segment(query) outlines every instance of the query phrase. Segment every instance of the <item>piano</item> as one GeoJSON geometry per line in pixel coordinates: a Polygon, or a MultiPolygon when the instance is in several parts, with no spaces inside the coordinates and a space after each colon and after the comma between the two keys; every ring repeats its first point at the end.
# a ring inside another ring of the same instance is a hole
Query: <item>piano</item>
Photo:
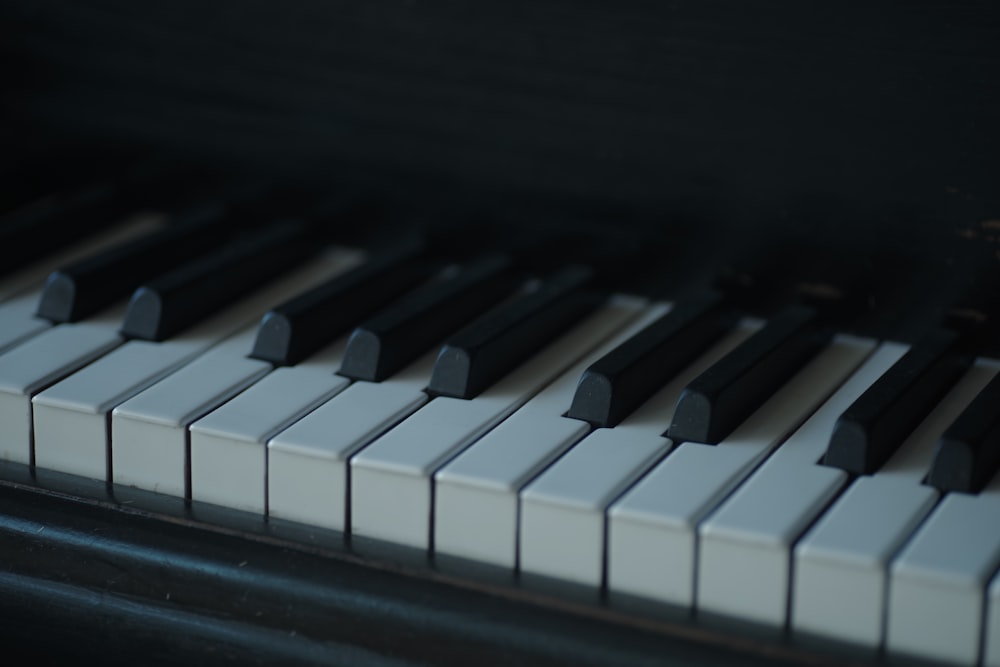
{"type": "Polygon", "coordinates": [[[400,1],[11,0],[0,6],[0,46],[4,67],[0,204],[0,635],[11,660],[38,664],[591,665],[1000,666],[1000,131],[1000,24],[990,3],[794,6],[781,3],[400,1]]]}

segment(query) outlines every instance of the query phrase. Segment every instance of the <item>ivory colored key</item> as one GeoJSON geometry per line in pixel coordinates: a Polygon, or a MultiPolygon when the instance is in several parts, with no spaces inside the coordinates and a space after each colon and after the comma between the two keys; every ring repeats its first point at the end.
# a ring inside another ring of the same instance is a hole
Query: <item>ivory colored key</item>
{"type": "Polygon", "coordinates": [[[432,538],[432,475],[437,469],[512,413],[555,378],[639,314],[641,303],[632,298],[613,298],[472,400],[438,396],[400,424],[351,458],[351,523],[352,533],[426,549],[432,538]]]}
{"type": "Polygon", "coordinates": [[[257,320],[267,308],[292,290],[302,289],[316,274],[337,260],[322,256],[298,270],[254,292],[181,334],[161,343],[136,340],[129,341],[96,361],[39,393],[33,398],[36,466],[103,480],[113,479],[109,417],[109,413],[117,406],[176,370],[208,348],[257,320]]]}
{"type": "Polygon", "coordinates": [[[786,623],[791,563],[791,546],[815,517],[848,480],[846,474],[817,465],[840,413],[890,368],[906,351],[906,346],[890,343],[875,350],[875,341],[841,336],[827,351],[830,375],[838,380],[830,389],[838,389],[755,473],[699,525],[699,560],[697,570],[697,606],[699,610],[746,619],[758,623],[780,627],[786,623]],[[739,573],[731,570],[739,562],[739,573]]]}
{"type": "Polygon", "coordinates": [[[388,379],[378,383],[358,381],[269,440],[267,458],[268,511],[271,516],[344,531],[350,531],[350,518],[348,510],[348,463],[350,456],[424,405],[430,397],[422,390],[427,386],[437,354],[436,349],[388,379]]]}
{"type": "Polygon", "coordinates": [[[609,590],[652,598],[687,608],[695,604],[699,525],[753,470],[761,461],[793,432],[824,402],[864,358],[864,352],[835,336],[834,341],[794,376],[728,437],[715,446],[692,443],[682,444],[609,509],[611,540],[609,590]],[[627,567],[628,560],[616,565],[626,554],[635,553],[635,545],[645,545],[645,565],[638,570],[627,567]],[[640,578],[648,574],[647,584],[643,585],[640,578]]]}
{"type": "Polygon", "coordinates": [[[986,607],[986,588],[1000,565],[1000,532],[997,528],[1000,511],[1000,476],[996,476],[979,495],[948,493],[921,525],[891,564],[888,591],[886,649],[890,656],[973,665],[979,660],[984,631],[984,611],[986,607]]]}
{"type": "Polygon", "coordinates": [[[972,368],[917,428],[891,459],[873,475],[857,478],[826,512],[795,548],[795,564],[792,591],[792,623],[794,630],[838,639],[873,648],[881,644],[884,632],[885,602],[884,596],[888,577],[888,562],[938,500],[938,490],[921,483],[929,469],[934,445],[947,426],[976,395],[1000,367],[980,363],[972,368]]]}
{"type": "Polygon", "coordinates": [[[33,421],[32,398],[39,391],[63,378],[120,345],[124,341],[117,331],[125,308],[121,305],[81,323],[61,325],[50,328],[0,356],[0,420],[4,425],[4,438],[0,455],[3,459],[29,464],[34,463],[33,446],[33,421]]]}
{"type": "Polygon", "coordinates": [[[671,310],[671,304],[657,303],[647,308],[640,318],[565,373],[500,424],[434,474],[434,545],[436,553],[454,555],[513,569],[517,566],[517,533],[519,509],[518,492],[533,478],[559,456],[591,430],[586,422],[568,418],[563,414],[571,404],[580,379],[590,365],[671,310]]]}
{"type": "Polygon", "coordinates": [[[739,326],[682,370],[664,386],[614,428],[596,430],[578,443],[520,492],[520,571],[569,580],[593,586],[601,586],[604,580],[606,531],[605,511],[608,505],[652,465],[669,451],[674,443],[662,435],[669,425],[673,410],[684,387],[694,378],[750,336],[757,327],[757,322],[747,322],[747,326],[739,326]]]}

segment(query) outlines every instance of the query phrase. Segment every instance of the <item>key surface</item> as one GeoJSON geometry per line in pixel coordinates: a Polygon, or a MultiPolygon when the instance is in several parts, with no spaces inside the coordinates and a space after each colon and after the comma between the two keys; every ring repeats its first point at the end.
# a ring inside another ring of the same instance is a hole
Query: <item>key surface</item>
{"type": "Polygon", "coordinates": [[[563,374],[495,428],[434,474],[434,539],[435,551],[514,569],[517,565],[518,494],[521,488],[571,446],[590,431],[589,424],[562,416],[572,399],[580,374],[592,363],[670,310],[670,304],[656,303],[646,308],[638,319],[563,374]],[[488,531],[479,530],[482,525],[491,526],[488,531]]]}
{"type": "Polygon", "coordinates": [[[39,300],[36,315],[56,323],[75,322],[127,296],[143,282],[206,251],[221,240],[228,230],[224,222],[224,207],[217,205],[191,210],[151,233],[133,238],[82,259],[60,266],[49,274],[39,300]]]}
{"type": "Polygon", "coordinates": [[[360,380],[381,381],[413,361],[430,347],[493,306],[516,287],[510,258],[495,254],[457,268],[452,275],[431,284],[399,300],[356,328],[351,335],[340,372],[344,376],[360,380]]]}
{"type": "Polygon", "coordinates": [[[813,309],[792,305],[771,318],[763,329],[718,363],[690,383],[680,398],[668,434],[675,442],[694,442],[716,444],[730,433],[823,347],[829,339],[830,333],[817,326],[818,317],[813,309]]]}
{"type": "Polygon", "coordinates": [[[845,363],[844,353],[853,346],[833,345],[828,347],[801,370],[724,440],[714,446],[692,443],[681,444],[609,509],[611,574],[610,590],[648,597],[684,607],[694,606],[698,548],[698,526],[753,470],[766,457],[824,403],[861,360],[845,363]],[[658,568],[646,587],[638,586],[635,576],[614,577],[616,571],[628,576],[629,568],[616,569],[615,558],[629,553],[637,538],[647,545],[647,563],[671,563],[669,567],[658,568]]]}
{"type": "Polygon", "coordinates": [[[983,663],[986,667],[1000,667],[1000,572],[993,579],[988,591],[987,624],[985,635],[983,663]]]}
{"type": "Polygon", "coordinates": [[[404,421],[355,455],[350,461],[352,533],[427,549],[432,538],[432,475],[441,466],[503,420],[574,363],[636,317],[644,303],[631,298],[613,298],[595,312],[554,340],[492,387],[470,400],[437,396],[404,421]],[[396,499],[393,504],[386,504],[386,498],[396,499]]]}
{"type": "Polygon", "coordinates": [[[701,353],[735,323],[735,318],[719,295],[711,295],[681,303],[587,368],[581,376],[567,416],[585,421],[596,427],[614,426],[651,395],[668,379],[701,353]]]}
{"type": "Polygon", "coordinates": [[[594,311],[605,298],[603,291],[593,289],[594,271],[586,267],[570,266],[559,271],[542,282],[538,288],[507,303],[476,320],[448,339],[441,349],[428,389],[432,394],[463,399],[473,398],[518,366],[542,346],[548,344],[560,333],[594,311]]]}
{"type": "Polygon", "coordinates": [[[915,426],[958,378],[968,365],[969,359],[958,352],[959,337],[955,332],[941,331],[929,335],[920,341],[841,415],[834,429],[823,461],[825,465],[837,467],[854,474],[870,474],[889,458],[915,426]]]}
{"type": "Polygon", "coordinates": [[[128,338],[155,341],[161,341],[181,331],[240,296],[300,264],[316,251],[308,244],[309,228],[305,223],[293,220],[280,222],[251,233],[215,252],[187,263],[138,287],[133,294],[122,326],[122,333],[128,338]]]}
{"type": "Polygon", "coordinates": [[[928,483],[943,491],[958,491],[968,493],[978,493],[1000,468],[1000,376],[988,384],[971,404],[944,432],[937,446],[934,462],[928,475],[928,483]]]}
{"type": "Polygon", "coordinates": [[[408,242],[370,257],[365,263],[277,306],[264,315],[260,324],[251,357],[280,365],[291,365],[297,363],[357,325],[362,320],[429,277],[432,267],[425,259],[425,245],[418,242],[408,242]]]}

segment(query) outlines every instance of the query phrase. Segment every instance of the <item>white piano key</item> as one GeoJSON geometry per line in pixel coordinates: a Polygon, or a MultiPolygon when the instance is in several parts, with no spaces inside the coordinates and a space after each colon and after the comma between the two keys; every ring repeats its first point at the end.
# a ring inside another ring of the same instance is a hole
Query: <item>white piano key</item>
{"type": "Polygon", "coordinates": [[[761,324],[752,319],[738,326],[681,372],[615,427],[596,430],[578,443],[520,492],[519,565],[522,571],[564,579],[598,587],[604,582],[605,508],[652,465],[669,451],[673,442],[662,435],[669,427],[679,395],[690,381],[749,337],[761,324]]]}
{"type": "Polygon", "coordinates": [[[683,443],[610,508],[609,590],[658,600],[685,607],[694,606],[698,547],[698,526],[761,461],[827,399],[848,374],[856,368],[867,352],[853,340],[838,337],[730,435],[716,446],[693,443],[683,443]],[[638,552],[635,545],[646,545],[638,552]],[[648,575],[648,584],[640,583],[648,575]]]}
{"type": "Polygon", "coordinates": [[[849,379],[755,472],[699,526],[699,557],[696,573],[697,606],[700,611],[738,617],[755,622],[780,627],[786,623],[792,544],[848,479],[841,469],[815,465],[822,456],[836,420],[845,407],[860,395],[907,350],[904,345],[888,344],[881,346],[866,363],[862,364],[875,347],[875,341],[838,337],[827,351],[829,391],[835,390],[849,373],[849,379]],[[738,563],[738,571],[733,571],[734,563],[738,563]]]}
{"type": "Polygon", "coordinates": [[[983,661],[984,667],[1000,667],[1000,572],[993,579],[988,592],[987,613],[987,622],[983,661]]]}
{"type": "Polygon", "coordinates": [[[615,297],[568,332],[554,341],[499,382],[471,400],[437,397],[393,429],[354,456],[350,461],[351,487],[351,533],[426,549],[430,547],[432,536],[432,475],[441,466],[507,417],[566,369],[640,314],[645,301],[633,298],[615,297]]]}
{"type": "Polygon", "coordinates": [[[32,398],[38,391],[68,375],[121,344],[123,340],[117,332],[124,309],[119,307],[80,323],[55,326],[0,356],[0,420],[4,425],[4,435],[0,458],[27,464],[33,463],[32,445],[33,439],[32,398]]]}
{"type": "Polygon", "coordinates": [[[941,434],[996,373],[997,366],[980,363],[971,369],[906,441],[892,458],[874,476],[857,478],[826,512],[795,548],[795,560],[791,620],[794,630],[845,641],[872,648],[881,644],[884,631],[885,593],[888,576],[888,562],[938,500],[938,490],[920,483],[930,467],[933,450],[941,434]]]}
{"type": "Polygon", "coordinates": [[[108,481],[111,461],[109,420],[113,408],[170,374],[218,342],[258,320],[269,307],[340,270],[346,262],[357,261],[357,253],[331,252],[259,290],[174,338],[158,343],[136,340],[129,341],[33,397],[36,466],[108,481]]]}
{"type": "MultiPolygon", "coordinates": [[[[523,486],[590,430],[587,423],[562,416],[571,404],[579,379],[589,365],[670,310],[670,304],[658,303],[647,308],[641,317],[579,362],[501,423],[437,472],[434,477],[434,547],[436,552],[468,558],[513,569],[517,564],[518,493],[523,486]],[[481,530],[482,525],[490,525],[488,532],[481,530]]],[[[658,424],[663,431],[662,418],[658,424]]]]}
{"type": "Polygon", "coordinates": [[[255,324],[212,348],[190,363],[114,408],[111,421],[113,482],[119,484],[182,497],[188,497],[188,425],[232,397],[273,369],[270,363],[248,358],[256,332],[255,324]]]}
{"type": "Polygon", "coordinates": [[[984,613],[986,609],[986,587],[1000,564],[1000,532],[997,528],[1000,515],[1000,474],[979,495],[948,493],[930,514],[890,565],[886,642],[886,650],[892,656],[973,665],[979,660],[984,631],[984,613]]]}
{"type": "Polygon", "coordinates": [[[423,390],[427,386],[437,354],[435,350],[395,375],[379,383],[358,381],[268,441],[268,512],[270,516],[343,531],[350,530],[348,506],[348,463],[350,456],[425,404],[429,398],[423,390]]]}
{"type": "Polygon", "coordinates": [[[350,380],[335,374],[340,365],[348,337],[343,337],[297,365],[277,368],[228,401],[189,425],[190,441],[191,499],[260,514],[267,514],[267,441],[347,387],[350,380]]]}

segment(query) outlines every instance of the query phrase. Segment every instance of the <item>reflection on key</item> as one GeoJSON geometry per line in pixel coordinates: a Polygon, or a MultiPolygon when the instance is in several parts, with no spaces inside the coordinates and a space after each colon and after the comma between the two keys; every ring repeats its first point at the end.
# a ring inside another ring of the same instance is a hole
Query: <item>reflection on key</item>
{"type": "MultiPolygon", "coordinates": [[[[809,363],[725,439],[715,446],[692,443],[682,443],[609,511],[612,539],[616,530],[624,531],[626,525],[637,536],[657,538],[647,542],[655,556],[648,556],[650,563],[670,563],[670,567],[656,568],[655,584],[642,589],[631,578],[627,587],[619,583],[616,590],[653,598],[684,607],[694,606],[697,568],[699,525],[753,470],[764,459],[817,409],[855,368],[864,355],[853,356],[838,337],[834,342],[809,363]]],[[[616,589],[615,579],[608,581],[613,593],[616,589]]],[[[615,554],[611,552],[613,569],[615,554]]]]}
{"type": "Polygon", "coordinates": [[[602,586],[604,570],[605,509],[626,488],[669,451],[673,443],[662,435],[682,389],[690,380],[747,338],[757,324],[752,322],[746,327],[738,327],[681,372],[614,428],[597,429],[578,443],[520,492],[520,568],[522,572],[556,577],[594,586],[602,586]]]}
{"type": "Polygon", "coordinates": [[[857,478],[826,512],[795,549],[792,621],[795,630],[840,639],[873,648],[880,645],[884,633],[885,593],[888,576],[888,562],[937,501],[939,495],[934,488],[921,483],[929,468],[934,445],[941,433],[996,373],[1000,365],[980,362],[965,375],[916,429],[891,459],[872,476],[857,478]]]}
{"type": "Polygon", "coordinates": [[[571,402],[580,377],[587,367],[669,311],[670,304],[656,303],[645,309],[640,318],[590,354],[535,396],[513,414],[437,472],[434,477],[434,544],[436,553],[459,556],[512,569],[517,567],[519,492],[532,479],[571,446],[590,431],[589,424],[563,416],[571,402]]]}
{"type": "Polygon", "coordinates": [[[110,449],[109,414],[117,406],[176,370],[208,348],[258,320],[268,307],[286,297],[290,289],[299,290],[321,269],[332,261],[329,257],[321,257],[293,273],[249,294],[188,330],[161,343],[137,340],[129,341],[87,366],[37,394],[33,399],[36,466],[107,481],[113,478],[110,449]]]}
{"type": "Polygon", "coordinates": [[[937,446],[934,462],[928,476],[928,483],[943,491],[958,491],[968,493],[978,493],[1000,468],[1000,380],[998,376],[984,389],[960,416],[945,430],[937,446]]]}
{"type": "Polygon", "coordinates": [[[1000,564],[1000,531],[996,530],[1000,509],[1000,477],[995,477],[979,495],[949,493],[939,503],[890,565],[890,575],[887,620],[886,648],[889,655],[972,665],[979,659],[983,636],[987,585],[1000,564]]]}
{"type": "Polygon", "coordinates": [[[436,470],[511,414],[551,381],[639,314],[640,306],[634,299],[613,299],[545,347],[494,385],[471,400],[439,396],[350,459],[352,533],[427,549],[432,538],[432,490],[431,477],[436,470]]]}

